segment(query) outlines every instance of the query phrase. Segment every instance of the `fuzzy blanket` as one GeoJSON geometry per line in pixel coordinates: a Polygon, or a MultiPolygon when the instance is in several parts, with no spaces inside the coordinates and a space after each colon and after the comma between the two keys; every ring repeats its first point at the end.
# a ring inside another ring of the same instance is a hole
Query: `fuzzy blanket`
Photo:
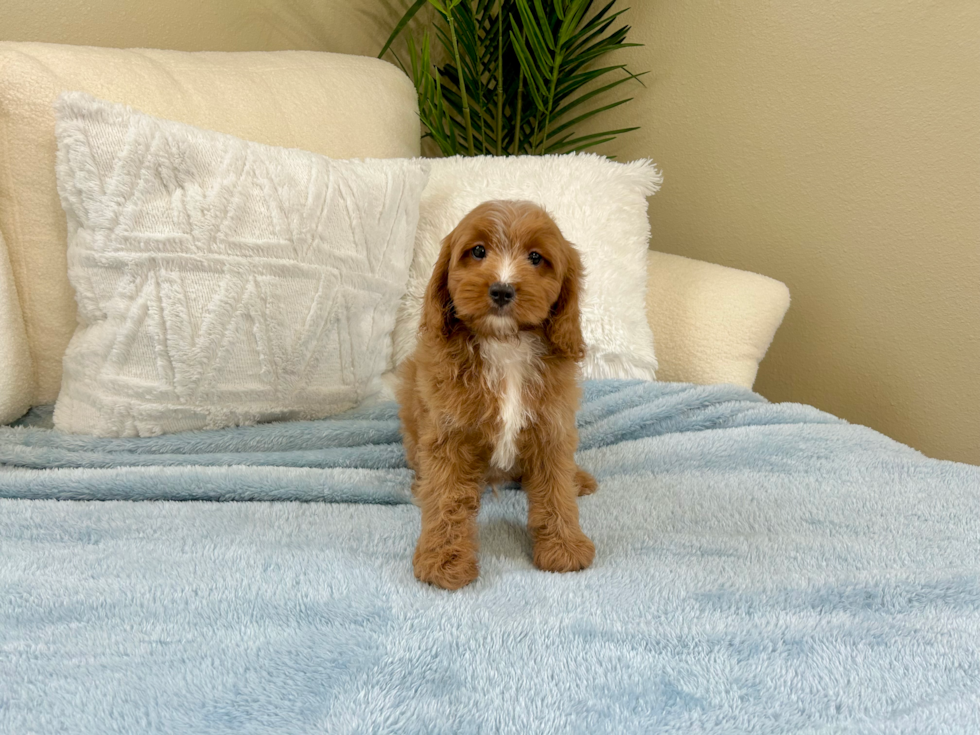
{"type": "Polygon", "coordinates": [[[980,733],[980,468],[931,460],[866,428],[850,425],[803,405],[771,404],[743,389],[608,381],[588,384],[581,414],[581,463],[600,479],[599,493],[580,500],[582,526],[598,547],[593,568],[570,576],[542,573],[531,566],[523,494],[513,489],[485,495],[481,516],[481,578],[455,594],[423,586],[412,577],[411,555],[420,520],[410,498],[393,405],[383,404],[327,421],[273,425],[136,440],[69,437],[49,430],[50,413],[38,411],[0,433],[0,605],[0,733],[734,733],[980,733]]]}

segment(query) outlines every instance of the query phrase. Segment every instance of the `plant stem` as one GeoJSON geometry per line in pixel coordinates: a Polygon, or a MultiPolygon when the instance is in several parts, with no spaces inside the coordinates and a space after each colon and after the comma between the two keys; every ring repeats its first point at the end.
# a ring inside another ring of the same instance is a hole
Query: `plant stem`
{"type": "Polygon", "coordinates": [[[548,104],[545,113],[545,122],[542,135],[539,144],[539,154],[543,153],[548,137],[551,113],[554,106],[554,96],[558,73],[559,57],[556,49],[555,63],[552,74],[552,79],[549,93],[548,104]]]}
{"type": "Polygon", "coordinates": [[[524,77],[522,69],[519,73],[519,79],[517,95],[516,114],[516,123],[514,131],[513,151],[513,155],[519,155],[519,139],[522,126],[522,104],[524,77]]]}
{"type": "MultiPolygon", "coordinates": [[[[523,94],[524,76],[523,67],[520,67],[519,74],[519,79],[517,95],[516,118],[516,123],[514,132],[513,151],[513,155],[519,155],[520,151],[519,146],[519,140],[522,128],[522,108],[523,94]]],[[[523,30],[520,30],[522,40],[523,42],[524,34],[523,30]]]]}
{"type": "Polygon", "coordinates": [[[498,13],[497,17],[498,29],[498,44],[497,77],[496,94],[497,98],[496,121],[495,129],[496,137],[496,155],[500,156],[502,152],[502,128],[503,106],[503,24],[504,20],[503,15],[503,0],[498,0],[498,13]]]}
{"type": "Polygon", "coordinates": [[[554,106],[554,98],[562,57],[562,49],[556,44],[554,51],[554,61],[552,70],[548,101],[547,107],[545,111],[545,122],[542,137],[539,144],[539,154],[543,154],[546,146],[550,125],[550,119],[554,106]]]}
{"type": "Polygon", "coordinates": [[[484,74],[487,68],[483,61],[484,57],[483,50],[480,43],[480,33],[482,26],[475,28],[475,41],[477,49],[477,58],[479,62],[474,62],[477,67],[476,72],[476,83],[479,89],[479,108],[480,142],[482,155],[486,155],[487,151],[486,129],[487,125],[487,108],[485,96],[489,82],[484,83],[484,74]]]}
{"type": "Polygon", "coordinates": [[[451,8],[447,15],[447,19],[450,30],[457,72],[457,76],[462,103],[467,140],[468,154],[471,156],[475,155],[470,110],[459,51],[455,29],[455,25],[451,8]]]}

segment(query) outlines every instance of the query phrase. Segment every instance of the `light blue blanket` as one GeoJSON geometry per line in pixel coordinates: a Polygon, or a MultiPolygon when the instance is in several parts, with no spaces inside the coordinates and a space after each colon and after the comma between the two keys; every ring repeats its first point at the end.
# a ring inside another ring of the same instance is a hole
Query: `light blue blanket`
{"type": "Polygon", "coordinates": [[[929,459],[874,432],[797,404],[772,405],[742,388],[612,382],[588,383],[580,419],[580,462],[601,481],[598,494],[580,500],[582,524],[598,548],[593,568],[570,576],[542,573],[531,566],[523,494],[513,489],[486,495],[481,513],[481,577],[456,594],[423,586],[412,577],[411,554],[418,527],[392,405],[380,405],[328,421],[274,425],[137,440],[103,440],[63,436],[48,429],[50,414],[37,409],[17,426],[0,432],[0,583],[0,733],[695,733],[980,733],[980,468],[929,459]]]}

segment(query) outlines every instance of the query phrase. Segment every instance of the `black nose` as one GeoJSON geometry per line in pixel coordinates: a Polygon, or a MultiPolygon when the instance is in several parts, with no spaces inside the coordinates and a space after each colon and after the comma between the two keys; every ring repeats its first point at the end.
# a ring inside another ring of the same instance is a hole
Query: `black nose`
{"type": "Polygon", "coordinates": [[[489,294],[491,298],[498,307],[504,307],[513,300],[515,296],[515,288],[511,285],[500,282],[496,282],[491,285],[489,289],[489,294]]]}

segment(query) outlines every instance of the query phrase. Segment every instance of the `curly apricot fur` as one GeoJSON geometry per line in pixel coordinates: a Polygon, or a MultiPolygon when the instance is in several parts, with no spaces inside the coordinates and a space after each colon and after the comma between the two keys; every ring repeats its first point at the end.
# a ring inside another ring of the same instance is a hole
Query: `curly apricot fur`
{"type": "Polygon", "coordinates": [[[401,368],[399,395],[406,456],[417,477],[412,490],[421,509],[422,525],[413,561],[416,578],[445,589],[459,589],[478,577],[478,533],[476,519],[484,487],[508,479],[520,480],[528,498],[528,529],[532,539],[534,564],[545,571],[562,572],[582,570],[591,564],[596,550],[580,528],[577,497],[595,492],[596,481],[573,461],[578,440],[574,417],[579,403],[578,364],[586,352],[580,326],[579,297],[583,269],[577,252],[542,208],[527,202],[486,202],[470,212],[445,239],[426,292],[417,349],[401,368]],[[504,277],[514,289],[514,300],[502,307],[489,296],[490,286],[504,277]],[[495,466],[513,455],[498,451],[503,440],[514,448],[512,466],[495,466]],[[516,355],[523,361],[515,367],[510,358],[516,355]]]}

